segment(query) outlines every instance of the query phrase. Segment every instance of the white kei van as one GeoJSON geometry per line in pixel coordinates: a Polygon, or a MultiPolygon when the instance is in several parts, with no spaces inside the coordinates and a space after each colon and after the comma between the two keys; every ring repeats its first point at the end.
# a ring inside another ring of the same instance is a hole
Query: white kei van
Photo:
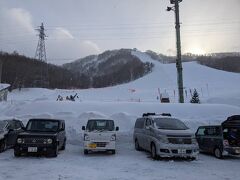
{"type": "Polygon", "coordinates": [[[84,154],[88,154],[89,152],[102,151],[109,151],[113,154],[115,154],[116,149],[115,145],[116,141],[116,133],[119,129],[119,127],[115,127],[115,125],[114,120],[106,119],[89,119],[87,123],[87,126],[82,126],[82,130],[84,130],[84,135],[83,139],[84,143],[84,154]]]}

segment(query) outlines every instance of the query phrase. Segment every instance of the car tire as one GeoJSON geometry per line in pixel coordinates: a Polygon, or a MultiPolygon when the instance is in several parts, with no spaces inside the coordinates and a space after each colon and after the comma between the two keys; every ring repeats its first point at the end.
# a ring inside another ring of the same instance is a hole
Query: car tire
{"type": "Polygon", "coordinates": [[[196,160],[198,158],[194,157],[190,157],[189,160],[192,161],[196,160]]]}
{"type": "Polygon", "coordinates": [[[19,151],[15,150],[14,151],[14,156],[16,157],[20,157],[21,155],[21,153],[19,151]]]}
{"type": "Polygon", "coordinates": [[[84,155],[90,154],[88,153],[90,152],[86,149],[84,149],[84,155]]]}
{"type": "Polygon", "coordinates": [[[53,152],[50,154],[46,156],[48,157],[53,157],[53,158],[58,156],[58,145],[53,152]]]}
{"type": "Polygon", "coordinates": [[[214,156],[219,159],[222,159],[223,157],[221,149],[217,147],[217,148],[214,149],[214,156]]]}
{"type": "Polygon", "coordinates": [[[115,150],[111,150],[112,155],[113,154],[116,154],[116,151],[115,150]]]}
{"type": "Polygon", "coordinates": [[[157,158],[158,160],[158,156],[156,151],[156,147],[154,143],[152,143],[151,146],[151,155],[152,159],[156,160],[157,158]]]}
{"type": "Polygon", "coordinates": [[[135,141],[135,150],[140,151],[141,150],[141,146],[140,148],[137,138],[135,141]]]}
{"type": "Polygon", "coordinates": [[[6,148],[6,140],[4,139],[0,141],[0,153],[6,150],[7,146],[6,148]]]}
{"type": "Polygon", "coordinates": [[[66,146],[66,141],[65,139],[63,145],[60,150],[65,150],[66,146]]]}

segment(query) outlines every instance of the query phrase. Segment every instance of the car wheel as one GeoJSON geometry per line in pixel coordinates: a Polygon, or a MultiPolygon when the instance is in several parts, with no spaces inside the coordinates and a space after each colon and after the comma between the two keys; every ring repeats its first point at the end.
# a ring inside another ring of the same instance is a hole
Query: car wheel
{"type": "Polygon", "coordinates": [[[190,157],[189,160],[192,161],[196,160],[198,158],[194,157],[190,157]]]}
{"type": "Polygon", "coordinates": [[[53,152],[53,153],[50,154],[46,157],[57,157],[58,155],[58,145],[53,152]]]}
{"type": "Polygon", "coordinates": [[[14,150],[14,156],[16,157],[20,157],[21,155],[22,154],[18,151],[14,150]]]}
{"type": "Polygon", "coordinates": [[[84,153],[85,155],[89,154],[89,151],[85,149],[84,148],[84,153]]]}
{"type": "Polygon", "coordinates": [[[159,157],[158,156],[156,152],[156,147],[154,143],[152,143],[151,146],[151,155],[152,159],[156,159],[155,160],[159,157]]]}
{"type": "Polygon", "coordinates": [[[0,140],[0,152],[4,152],[2,151],[6,150],[6,140],[4,138],[1,142],[0,140]]]}
{"type": "Polygon", "coordinates": [[[63,147],[62,145],[61,150],[65,150],[66,146],[66,140],[64,140],[63,147]]]}
{"type": "Polygon", "coordinates": [[[142,150],[141,149],[139,145],[137,138],[135,141],[135,149],[138,151],[142,150]]]}
{"type": "Polygon", "coordinates": [[[111,150],[111,153],[114,154],[117,152],[115,150],[111,150]]]}
{"type": "Polygon", "coordinates": [[[215,148],[214,152],[214,156],[219,159],[222,159],[223,155],[222,157],[222,152],[220,148],[215,148]]]}

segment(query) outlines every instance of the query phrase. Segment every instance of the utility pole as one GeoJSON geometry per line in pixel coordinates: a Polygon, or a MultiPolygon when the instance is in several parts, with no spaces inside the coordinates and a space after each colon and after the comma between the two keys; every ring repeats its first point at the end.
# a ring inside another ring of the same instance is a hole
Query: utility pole
{"type": "Polygon", "coordinates": [[[45,39],[47,36],[46,37],[44,26],[42,22],[41,25],[38,29],[35,29],[39,32],[38,37],[39,35],[39,39],[35,54],[35,59],[38,59],[36,60],[41,61],[41,72],[40,83],[42,87],[47,86],[48,86],[49,82],[48,81],[48,71],[47,62],[45,46],[45,39]]]}
{"type": "Polygon", "coordinates": [[[3,60],[0,59],[0,82],[1,84],[2,72],[3,60]]]}
{"type": "Polygon", "coordinates": [[[181,0],[170,0],[170,3],[174,5],[175,6],[169,7],[167,7],[167,11],[171,11],[171,10],[175,12],[175,22],[176,36],[176,40],[177,56],[176,60],[177,74],[178,92],[179,96],[179,103],[184,103],[184,99],[183,84],[183,76],[182,72],[183,70],[182,66],[181,53],[181,47],[180,32],[179,7],[179,3],[183,1],[181,0]]]}

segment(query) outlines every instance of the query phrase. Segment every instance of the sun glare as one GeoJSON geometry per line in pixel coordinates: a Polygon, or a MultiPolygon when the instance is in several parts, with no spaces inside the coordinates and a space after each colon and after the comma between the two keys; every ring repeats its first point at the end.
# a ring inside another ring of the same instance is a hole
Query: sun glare
{"type": "Polygon", "coordinates": [[[189,49],[189,52],[193,54],[200,55],[206,54],[206,51],[201,48],[191,48],[193,49],[189,49]]]}

